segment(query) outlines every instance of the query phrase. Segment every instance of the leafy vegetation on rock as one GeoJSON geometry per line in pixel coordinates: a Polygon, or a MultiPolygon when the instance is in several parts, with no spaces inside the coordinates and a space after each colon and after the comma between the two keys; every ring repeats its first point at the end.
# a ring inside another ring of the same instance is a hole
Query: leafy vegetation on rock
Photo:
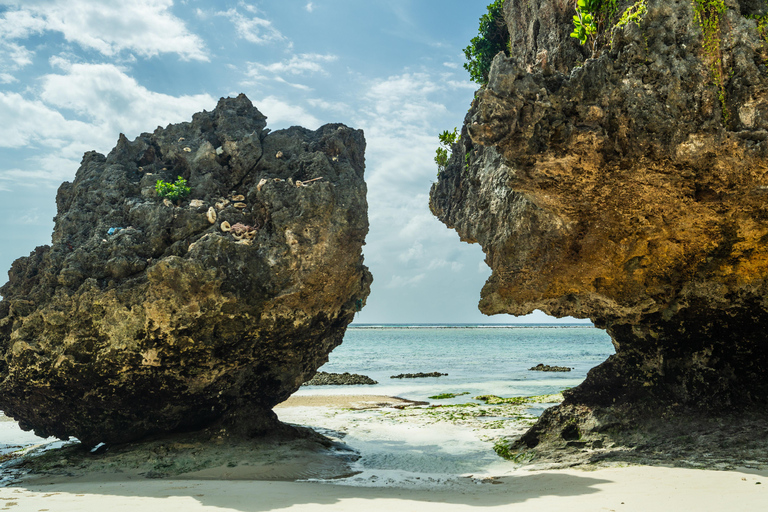
{"type": "Polygon", "coordinates": [[[622,28],[631,22],[639,26],[641,21],[647,12],[647,0],[638,0],[624,10],[616,21],[616,17],[619,11],[619,0],[576,0],[576,13],[573,17],[574,30],[570,35],[575,38],[583,45],[590,43],[593,56],[597,53],[600,48],[611,42],[610,33],[614,27],[622,28]]]}
{"type": "Polygon", "coordinates": [[[721,25],[721,17],[727,10],[724,0],[694,0],[695,18],[701,29],[704,40],[703,47],[712,79],[718,90],[718,97],[721,104],[724,124],[728,122],[729,114],[727,107],[725,84],[726,76],[723,63],[721,25]]]}
{"type": "Polygon", "coordinates": [[[434,160],[438,167],[438,178],[445,169],[451,154],[450,152],[453,145],[457,139],[457,128],[454,128],[453,133],[446,130],[441,133],[438,136],[440,143],[440,147],[437,148],[434,160]]]}
{"type": "Polygon", "coordinates": [[[467,61],[463,66],[470,74],[471,80],[482,85],[487,83],[492,60],[499,52],[508,50],[509,42],[509,33],[503,15],[504,0],[497,0],[488,6],[488,12],[480,18],[479,34],[470,41],[470,45],[463,50],[467,61]]]}
{"type": "Polygon", "coordinates": [[[156,181],[155,189],[159,197],[168,199],[175,202],[180,200],[186,197],[190,194],[191,190],[187,185],[187,181],[180,176],[178,176],[176,182],[172,183],[166,182],[161,179],[156,181]]]}

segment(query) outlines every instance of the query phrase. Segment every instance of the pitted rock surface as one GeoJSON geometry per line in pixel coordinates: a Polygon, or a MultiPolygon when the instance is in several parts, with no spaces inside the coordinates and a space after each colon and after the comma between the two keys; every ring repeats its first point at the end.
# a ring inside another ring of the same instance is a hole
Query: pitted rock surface
{"type": "MultiPolygon", "coordinates": [[[[729,1],[720,21],[724,78],[724,106],[711,71],[712,56],[703,50],[704,36],[694,17],[694,2],[647,0],[648,11],[640,23],[612,29],[612,43],[584,62],[576,39],[567,40],[571,24],[558,21],[573,2],[551,1],[535,13],[526,2],[508,1],[504,13],[513,41],[511,56],[496,55],[487,85],[477,92],[448,166],[430,192],[432,212],[465,241],[481,244],[493,273],[481,293],[480,310],[487,314],[526,314],[538,309],[556,316],[588,317],[611,335],[617,354],[591,371],[583,385],[567,392],[559,413],[547,411],[527,444],[533,447],[545,433],[547,422],[602,409],[610,411],[591,425],[604,431],[617,422],[616,412],[633,410],[635,415],[654,409],[658,414],[691,409],[716,413],[724,408],[761,409],[768,398],[768,169],[768,73],[765,42],[752,15],[766,14],[764,3],[729,1]],[[548,50],[549,64],[535,58],[540,49],[548,50]]],[[[635,2],[619,2],[619,13],[635,2]]]]}
{"type": "Polygon", "coordinates": [[[365,375],[357,374],[350,374],[349,372],[339,373],[317,372],[311,379],[302,385],[308,386],[331,385],[373,385],[378,384],[378,382],[365,375]]]}
{"type": "Polygon", "coordinates": [[[363,132],[336,123],[312,131],[299,127],[268,133],[266,119],[244,95],[220,100],[214,111],[195,114],[191,122],[169,125],[130,141],[121,135],[116,147],[106,156],[87,152],[73,182],[60,185],[52,245],[39,247],[28,257],[16,259],[0,292],[0,410],[40,436],[77,437],[86,445],[129,441],[151,434],[208,426],[218,422],[246,436],[268,430],[278,423],[271,407],[283,401],[326,361],[328,353],[341,343],[346,327],[364,304],[372,280],[360,252],[368,229],[363,132]],[[192,194],[177,204],[157,197],[154,186],[158,178],[172,183],[179,175],[187,180],[192,194]],[[221,227],[243,225],[242,233],[221,227]]]}

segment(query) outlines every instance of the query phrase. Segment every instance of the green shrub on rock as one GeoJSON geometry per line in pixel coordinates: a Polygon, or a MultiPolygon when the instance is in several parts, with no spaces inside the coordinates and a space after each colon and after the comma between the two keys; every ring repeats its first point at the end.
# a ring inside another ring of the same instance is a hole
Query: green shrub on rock
{"type": "Polygon", "coordinates": [[[457,128],[454,128],[453,133],[446,130],[441,133],[438,137],[440,141],[440,147],[437,148],[434,160],[438,167],[438,178],[447,166],[450,155],[449,151],[457,139],[457,128]]]}
{"type": "Polygon", "coordinates": [[[470,73],[471,80],[482,85],[487,83],[492,60],[501,51],[507,51],[509,43],[509,33],[503,15],[503,8],[504,0],[497,0],[488,6],[488,12],[480,18],[479,35],[473,38],[463,52],[468,62],[464,64],[464,68],[470,73]]]}
{"type": "Polygon", "coordinates": [[[170,183],[163,180],[159,180],[156,182],[155,189],[159,197],[168,199],[174,202],[178,201],[186,197],[190,194],[191,190],[187,185],[187,181],[180,176],[178,176],[175,183],[170,183]]]}

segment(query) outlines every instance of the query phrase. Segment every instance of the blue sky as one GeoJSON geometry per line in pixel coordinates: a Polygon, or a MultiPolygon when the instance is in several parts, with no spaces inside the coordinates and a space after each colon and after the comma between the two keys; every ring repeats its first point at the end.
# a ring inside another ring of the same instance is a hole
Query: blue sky
{"type": "Polygon", "coordinates": [[[314,129],[327,122],[340,122],[365,131],[370,231],[364,253],[375,280],[366,309],[358,316],[357,322],[474,322],[549,321],[543,314],[517,319],[510,316],[485,317],[476,310],[480,289],[490,273],[479,246],[461,243],[456,233],[447,229],[428,212],[428,192],[437,172],[433,159],[439,131],[460,126],[476,87],[463,69],[463,49],[477,32],[478,18],[485,12],[487,1],[447,0],[295,0],[270,1],[154,0],[0,0],[0,284],[13,260],[50,241],[56,189],[62,181],[73,179],[84,151],[109,152],[121,132],[131,139],[156,127],[189,120],[194,112],[213,109],[219,97],[245,93],[268,118],[268,127],[274,130],[297,124],[314,129]]]}

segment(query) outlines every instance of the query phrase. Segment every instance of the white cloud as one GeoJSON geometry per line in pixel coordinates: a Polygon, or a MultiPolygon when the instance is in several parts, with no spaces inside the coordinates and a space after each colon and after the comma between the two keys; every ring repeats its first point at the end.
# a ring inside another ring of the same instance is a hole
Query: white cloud
{"type": "Polygon", "coordinates": [[[338,57],[334,55],[326,54],[306,54],[293,55],[290,59],[266,65],[264,64],[252,62],[248,63],[247,75],[253,78],[263,77],[270,75],[280,78],[284,75],[309,75],[318,73],[323,74],[327,74],[322,64],[336,61],[338,57]]]}
{"type": "Polygon", "coordinates": [[[473,91],[477,89],[478,85],[468,81],[462,81],[450,80],[446,82],[448,86],[453,89],[467,89],[473,91]]]}
{"type": "Polygon", "coordinates": [[[316,99],[308,99],[307,102],[310,106],[324,110],[337,113],[349,113],[351,109],[346,103],[340,102],[335,103],[320,99],[314,98],[316,99]]]}
{"type": "Polygon", "coordinates": [[[387,283],[386,287],[391,289],[396,288],[409,288],[414,287],[423,280],[427,276],[424,274],[419,274],[417,275],[408,277],[404,277],[399,275],[393,275],[389,283],[387,283]]]}
{"type": "Polygon", "coordinates": [[[254,15],[248,16],[241,14],[238,10],[233,8],[226,11],[220,11],[215,14],[226,17],[232,22],[239,37],[254,44],[262,44],[275,42],[287,39],[274,27],[270,21],[255,15],[258,11],[255,7],[241,3],[240,6],[254,15]]]}
{"type": "Polygon", "coordinates": [[[254,62],[247,63],[246,75],[249,79],[244,81],[240,85],[251,86],[267,80],[272,80],[303,91],[312,91],[312,87],[298,83],[294,80],[299,77],[318,74],[327,75],[324,64],[336,61],[339,57],[329,54],[301,54],[292,56],[288,59],[270,64],[265,64],[254,62]],[[293,77],[290,81],[285,77],[293,77]]]}
{"type": "MultiPolygon", "coordinates": [[[[5,41],[0,37],[0,83],[10,83],[18,81],[12,73],[32,63],[33,52],[25,47],[12,42],[5,41]]],[[[0,19],[0,26],[2,26],[2,19],[0,19]]]]}
{"type": "Polygon", "coordinates": [[[445,105],[431,100],[431,96],[442,88],[425,73],[406,74],[395,76],[374,83],[367,92],[365,98],[370,106],[364,114],[376,122],[371,123],[371,128],[377,133],[385,133],[397,136],[411,135],[414,133],[427,134],[430,130],[436,116],[447,112],[445,105]]]}
{"type": "MultiPolygon", "coordinates": [[[[62,114],[52,109],[39,100],[33,101],[28,100],[16,93],[6,93],[0,92],[0,118],[4,119],[0,126],[0,146],[16,148],[42,143],[60,148],[63,140],[71,140],[72,135],[80,136],[89,134],[89,127],[86,123],[65,119],[62,114]]],[[[91,137],[95,132],[90,132],[91,137]]]]}
{"type": "Polygon", "coordinates": [[[407,263],[414,259],[421,258],[424,254],[424,248],[421,242],[417,240],[408,250],[400,254],[397,258],[402,262],[407,263]]]}
{"type": "Polygon", "coordinates": [[[69,109],[84,117],[110,134],[111,140],[121,131],[132,137],[155,126],[188,120],[193,113],[215,105],[216,101],[213,97],[207,94],[172,96],[151,91],[142,86],[132,77],[113,64],[73,64],[60,60],[58,64],[64,68],[67,74],[50,74],[43,77],[41,97],[43,101],[61,109],[69,109]]]}
{"type": "Polygon", "coordinates": [[[143,131],[151,131],[154,126],[189,120],[193,113],[215,105],[215,99],[207,94],[175,97],[150,91],[112,64],[72,64],[59,58],[55,63],[64,70],[65,74],[48,74],[41,79],[42,87],[39,99],[29,99],[17,93],[0,93],[0,117],[4,122],[0,124],[0,146],[17,148],[32,147],[39,151],[25,169],[11,169],[0,172],[0,179],[7,185],[2,188],[8,189],[8,183],[45,182],[56,184],[72,177],[84,152],[90,150],[106,152],[114,146],[119,133],[124,133],[131,139],[143,131]]]}
{"type": "Polygon", "coordinates": [[[260,100],[252,100],[255,106],[268,117],[268,126],[273,129],[282,128],[298,125],[311,129],[316,129],[322,124],[318,119],[301,107],[296,105],[290,104],[273,96],[269,96],[260,100]]]}
{"type": "MultiPolygon", "coordinates": [[[[6,11],[0,18],[0,38],[7,40],[18,39],[23,39],[35,34],[40,34],[46,30],[46,22],[39,17],[37,17],[29,10],[6,11]]],[[[6,2],[4,0],[1,4],[21,6],[21,2],[6,2]]],[[[30,6],[30,3],[25,1],[24,6],[30,6]]]]}
{"type": "Polygon", "coordinates": [[[312,88],[303,84],[301,84],[289,82],[284,79],[280,77],[276,77],[275,80],[288,86],[297,89],[305,91],[309,91],[313,90],[312,88]]]}
{"type": "Polygon", "coordinates": [[[0,4],[16,9],[5,12],[0,20],[0,36],[4,39],[23,39],[33,34],[49,31],[61,33],[67,41],[73,42],[87,49],[93,49],[107,56],[114,56],[123,51],[134,52],[145,57],[152,57],[164,53],[175,53],[185,60],[208,60],[202,39],[188,31],[183,21],[171,14],[172,0],[133,0],[129,2],[104,2],[99,0],[0,0],[0,4]]]}
{"type": "Polygon", "coordinates": [[[455,62],[445,62],[444,61],[443,66],[453,69],[457,69],[459,68],[459,64],[455,62]]]}
{"type": "Polygon", "coordinates": [[[305,7],[306,10],[311,13],[314,9],[314,5],[313,2],[308,2],[305,7]]]}

